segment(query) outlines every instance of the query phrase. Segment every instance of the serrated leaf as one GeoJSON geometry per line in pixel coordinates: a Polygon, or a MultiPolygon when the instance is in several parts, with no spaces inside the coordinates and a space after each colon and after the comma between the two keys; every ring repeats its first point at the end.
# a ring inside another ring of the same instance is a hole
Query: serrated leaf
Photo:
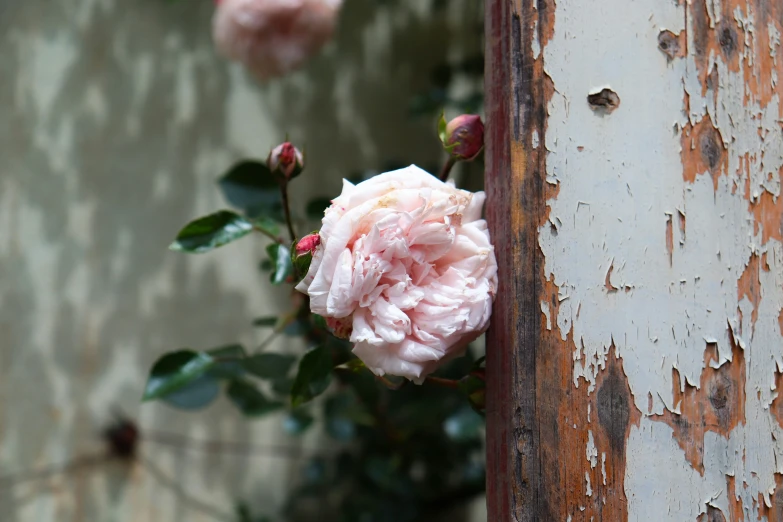
{"type": "Polygon", "coordinates": [[[306,210],[306,214],[308,218],[315,220],[321,220],[324,216],[325,209],[332,205],[332,201],[328,198],[322,197],[311,200],[307,203],[306,210]]]}
{"type": "Polygon", "coordinates": [[[227,395],[230,401],[244,414],[248,416],[260,416],[274,411],[284,407],[281,402],[270,400],[257,388],[249,382],[242,380],[233,380],[229,385],[227,391],[227,395]]]}
{"type": "Polygon", "coordinates": [[[243,361],[243,365],[246,371],[262,379],[278,379],[287,375],[296,358],[291,355],[275,353],[265,353],[254,355],[247,358],[243,361]]]}
{"type": "Polygon", "coordinates": [[[273,174],[271,174],[266,164],[258,161],[246,160],[235,165],[219,180],[219,184],[227,201],[232,205],[243,210],[248,216],[255,217],[261,216],[282,219],[282,202],[278,183],[273,174]]]}
{"type": "Polygon", "coordinates": [[[142,400],[146,401],[161,398],[181,388],[205,374],[214,365],[215,361],[210,355],[189,350],[183,350],[165,354],[152,367],[142,400]]]}
{"type": "Polygon", "coordinates": [[[220,386],[219,381],[210,373],[201,376],[170,393],[162,397],[161,400],[170,405],[176,408],[184,410],[197,410],[205,407],[214,401],[220,393],[220,386]]]}
{"type": "Polygon", "coordinates": [[[273,265],[273,269],[269,279],[273,284],[278,285],[284,283],[293,272],[293,266],[291,262],[289,248],[284,245],[274,243],[267,246],[267,252],[273,265]]]}
{"type": "Polygon", "coordinates": [[[291,393],[292,406],[295,408],[300,405],[311,400],[325,391],[331,381],[331,373],[333,364],[330,351],[324,346],[320,346],[306,353],[300,362],[297,374],[292,386],[291,393]]]}
{"type": "Polygon", "coordinates": [[[253,225],[248,221],[234,212],[224,210],[195,220],[186,225],[178,234],[175,241],[168,247],[172,250],[190,253],[204,253],[246,236],[252,231],[253,225]]]}

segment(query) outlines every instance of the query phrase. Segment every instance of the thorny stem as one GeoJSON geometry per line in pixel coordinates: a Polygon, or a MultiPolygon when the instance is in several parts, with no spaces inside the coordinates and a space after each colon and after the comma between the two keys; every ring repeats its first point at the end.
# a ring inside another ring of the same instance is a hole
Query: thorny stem
{"type": "Polygon", "coordinates": [[[281,194],[285,218],[289,234],[292,242],[298,239],[294,230],[290,209],[288,194],[288,180],[283,180],[280,184],[281,194]]]}
{"type": "Polygon", "coordinates": [[[449,174],[456,163],[456,161],[451,155],[449,157],[445,164],[444,164],[440,174],[439,179],[444,182],[448,179],[449,174]]]}

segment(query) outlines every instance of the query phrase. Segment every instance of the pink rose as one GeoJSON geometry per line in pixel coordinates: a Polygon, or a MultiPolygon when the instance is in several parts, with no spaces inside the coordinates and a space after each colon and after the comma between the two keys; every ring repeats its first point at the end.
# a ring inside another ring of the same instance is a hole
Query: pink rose
{"type": "Polygon", "coordinates": [[[325,212],[318,246],[307,274],[296,288],[310,296],[311,311],[327,318],[350,320],[350,341],[354,343],[353,351],[375,373],[402,376],[419,383],[443,363],[464,353],[467,344],[487,329],[497,285],[497,266],[486,223],[481,217],[485,195],[457,189],[451,181],[444,183],[415,165],[373,177],[357,185],[344,181],[342,193],[325,212]]]}
{"type": "Polygon", "coordinates": [[[228,58],[242,63],[257,77],[261,80],[284,75],[299,67],[331,38],[342,0],[218,0],[213,22],[213,37],[218,50],[228,58]]]}

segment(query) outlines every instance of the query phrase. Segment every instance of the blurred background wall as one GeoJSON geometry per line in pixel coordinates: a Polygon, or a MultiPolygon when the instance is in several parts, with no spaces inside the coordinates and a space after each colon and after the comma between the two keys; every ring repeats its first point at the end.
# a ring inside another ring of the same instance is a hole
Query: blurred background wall
{"type": "Polygon", "coordinates": [[[294,188],[301,203],[309,196],[337,194],[341,176],[393,162],[436,166],[441,157],[431,117],[411,117],[410,99],[430,87],[433,67],[480,44],[475,1],[453,2],[433,17],[431,1],[347,0],[335,41],[300,73],[260,87],[242,69],[215,56],[210,37],[211,0],[0,0],[0,481],[1,521],[229,521],[237,493],[264,512],[273,513],[296,476],[297,460],[278,452],[208,453],[143,441],[136,464],[96,463],[22,482],[23,473],[102,452],[101,431],[116,406],[137,421],[142,430],[160,430],[201,439],[317,447],[318,440],[288,441],[277,417],[250,423],[220,400],[204,413],[184,414],[159,403],[142,405],[139,401],[149,367],[161,352],[180,347],[204,349],[239,340],[251,347],[264,336],[251,328],[251,319],[285,307],[286,293],[272,287],[256,267],[265,243],[254,237],[201,257],[169,252],[166,247],[181,226],[192,218],[226,206],[214,182],[234,161],[249,156],[262,157],[287,135],[308,148],[308,172],[294,188]]]}

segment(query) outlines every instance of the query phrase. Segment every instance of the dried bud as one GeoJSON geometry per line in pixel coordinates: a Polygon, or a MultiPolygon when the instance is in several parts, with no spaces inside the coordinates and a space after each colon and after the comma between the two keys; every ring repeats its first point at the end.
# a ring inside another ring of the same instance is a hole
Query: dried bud
{"type": "Polygon", "coordinates": [[[302,153],[289,142],[285,142],[273,149],[270,153],[267,161],[267,165],[270,171],[280,176],[284,179],[289,180],[294,178],[300,174],[304,168],[304,162],[302,153]]]}
{"type": "Polygon", "coordinates": [[[300,257],[307,254],[313,255],[316,248],[320,245],[321,239],[319,233],[312,233],[300,239],[295,248],[295,253],[296,257],[300,257]]]}
{"type": "Polygon", "coordinates": [[[453,119],[447,124],[442,115],[439,125],[439,134],[444,146],[454,159],[464,161],[474,160],[483,149],[484,145],[484,126],[479,115],[461,115],[453,119]]]}
{"type": "Polygon", "coordinates": [[[337,338],[346,340],[350,339],[353,328],[352,324],[353,322],[352,316],[341,318],[336,318],[330,317],[326,318],[326,323],[332,334],[337,338]]]}

